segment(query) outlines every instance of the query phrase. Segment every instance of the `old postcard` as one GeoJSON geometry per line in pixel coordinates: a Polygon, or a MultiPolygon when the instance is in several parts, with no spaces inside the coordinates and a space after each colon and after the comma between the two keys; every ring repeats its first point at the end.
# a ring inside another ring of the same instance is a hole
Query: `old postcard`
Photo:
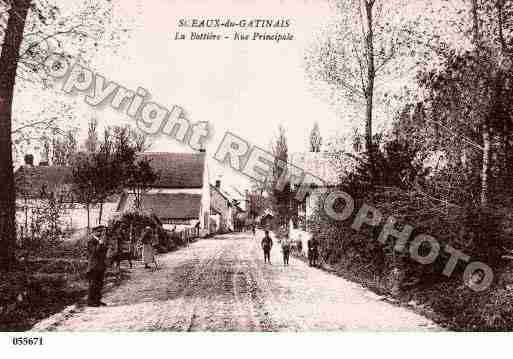
{"type": "Polygon", "coordinates": [[[9,332],[10,347],[44,346],[49,332],[236,332],[399,332],[510,331],[513,327],[513,190],[510,182],[513,174],[513,0],[267,0],[149,0],[4,0],[0,2],[0,331],[9,332]]]}

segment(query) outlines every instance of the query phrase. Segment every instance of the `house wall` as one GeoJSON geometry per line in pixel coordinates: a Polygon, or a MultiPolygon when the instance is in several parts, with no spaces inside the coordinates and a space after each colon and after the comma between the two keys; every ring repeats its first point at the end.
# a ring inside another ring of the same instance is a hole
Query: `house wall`
{"type": "MultiPolygon", "coordinates": [[[[153,187],[148,189],[147,194],[176,194],[180,193],[189,194],[196,194],[201,195],[201,203],[198,215],[198,219],[200,223],[200,235],[204,236],[209,234],[210,210],[210,206],[211,200],[209,178],[208,161],[204,160],[203,185],[201,188],[159,188],[153,187]]],[[[134,196],[129,189],[125,189],[125,193],[130,193],[126,199],[126,204],[119,209],[120,213],[128,209],[134,208],[134,196]]]]}
{"type": "Polygon", "coordinates": [[[200,235],[203,236],[210,234],[209,221],[210,223],[210,215],[211,199],[209,179],[208,162],[207,160],[204,160],[205,166],[203,173],[203,178],[202,197],[199,216],[200,220],[200,231],[201,229],[200,235]]]}
{"type": "Polygon", "coordinates": [[[232,209],[231,205],[229,205],[228,201],[224,196],[220,194],[216,188],[212,187],[211,190],[211,207],[216,209],[220,214],[220,218],[219,223],[217,227],[218,231],[222,232],[233,231],[233,220],[232,209]]]}

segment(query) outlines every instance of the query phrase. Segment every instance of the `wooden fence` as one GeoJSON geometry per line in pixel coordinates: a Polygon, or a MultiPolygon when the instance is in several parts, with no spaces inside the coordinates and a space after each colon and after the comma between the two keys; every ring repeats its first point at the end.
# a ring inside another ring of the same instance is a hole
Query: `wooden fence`
{"type": "Polygon", "coordinates": [[[178,238],[182,241],[180,242],[187,244],[199,237],[199,229],[195,227],[190,227],[192,228],[185,228],[179,231],[174,231],[166,230],[166,231],[172,239],[173,238],[178,238]]]}

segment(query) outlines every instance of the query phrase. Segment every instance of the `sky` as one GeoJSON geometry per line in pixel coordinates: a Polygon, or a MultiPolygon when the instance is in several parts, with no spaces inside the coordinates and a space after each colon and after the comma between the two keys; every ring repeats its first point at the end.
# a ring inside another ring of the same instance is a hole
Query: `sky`
{"type": "MultiPolygon", "coordinates": [[[[129,38],[113,51],[100,52],[91,59],[91,67],[105,77],[131,89],[142,87],[150,92],[151,100],[170,108],[177,104],[186,111],[191,122],[208,121],[213,135],[206,147],[208,157],[212,157],[225,132],[230,131],[258,146],[267,149],[280,124],[286,128],[290,152],[307,151],[307,137],[315,121],[319,122],[321,131],[327,136],[345,127],[329,105],[312,93],[307,80],[303,62],[304,52],[316,31],[331,15],[329,6],[323,1],[209,1],[189,0],[185,1],[153,0],[150,5],[141,6],[139,1],[121,2],[113,15],[134,18],[129,38]],[[290,41],[224,41],[174,40],[180,18],[206,18],[219,17],[235,19],[254,18],[290,19],[292,25],[285,32],[291,32],[296,39],[290,41]]],[[[88,119],[93,115],[98,117],[101,125],[134,124],[130,118],[107,108],[93,109],[76,97],[61,95],[61,101],[69,101],[79,115],[78,125],[82,130],[80,136],[84,136],[88,119]]],[[[221,177],[226,184],[247,185],[238,175],[209,159],[211,182],[221,177]]],[[[153,141],[152,151],[192,151],[174,140],[159,135],[153,141]]],[[[41,94],[23,95],[34,109],[41,94]]]]}
{"type": "MultiPolygon", "coordinates": [[[[314,96],[309,89],[303,64],[304,50],[316,29],[331,14],[328,6],[319,2],[304,3],[296,1],[292,2],[216,1],[208,1],[176,2],[162,0],[143,8],[141,28],[122,51],[130,58],[129,63],[105,69],[108,73],[149,90],[157,102],[171,106],[177,104],[184,108],[192,122],[208,121],[213,135],[206,147],[208,156],[212,157],[225,132],[230,131],[260,147],[268,147],[280,124],[286,128],[290,151],[305,151],[307,147],[307,136],[315,121],[319,121],[322,130],[326,133],[332,133],[341,125],[329,105],[314,96]],[[291,20],[291,31],[297,40],[279,42],[174,40],[178,18],[210,18],[218,16],[236,18],[287,18],[291,20]]],[[[220,176],[226,184],[240,184],[240,178],[232,171],[219,165],[215,160],[209,160],[211,182],[220,176]]],[[[152,151],[175,151],[186,150],[174,141],[162,136],[155,141],[152,151]]]]}

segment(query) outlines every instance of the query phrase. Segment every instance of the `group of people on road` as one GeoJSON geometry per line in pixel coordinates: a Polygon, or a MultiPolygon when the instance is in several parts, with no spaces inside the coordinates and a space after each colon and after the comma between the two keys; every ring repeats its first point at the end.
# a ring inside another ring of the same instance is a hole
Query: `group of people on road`
{"type": "MultiPolygon", "coordinates": [[[[122,225],[108,235],[106,226],[99,226],[94,228],[89,236],[87,243],[88,264],[87,269],[86,276],[89,282],[88,298],[87,304],[94,307],[107,305],[101,299],[101,292],[103,287],[105,274],[109,262],[117,261],[119,267],[119,261],[123,259],[128,260],[131,266],[131,259],[135,259],[135,249],[133,243],[129,241],[128,251],[123,251],[123,245],[124,225],[122,225]],[[110,248],[114,248],[114,253],[110,256],[107,255],[110,248]]],[[[142,246],[142,257],[145,268],[149,268],[152,263],[157,269],[157,263],[155,257],[155,252],[153,246],[155,237],[152,228],[148,226],[143,230],[140,238],[140,242],[142,246]]]]}
{"type": "MultiPolygon", "coordinates": [[[[94,228],[87,242],[88,264],[86,275],[89,282],[88,301],[88,306],[102,306],[107,305],[101,299],[101,292],[103,287],[105,274],[109,261],[113,262],[117,260],[119,267],[119,261],[123,259],[128,259],[131,267],[131,259],[135,259],[134,248],[134,244],[130,240],[128,248],[123,248],[123,241],[125,234],[125,226],[121,225],[108,236],[106,226],[99,226],[94,228]],[[111,258],[108,258],[109,242],[115,243],[115,250],[111,258]]],[[[151,227],[147,226],[142,232],[140,238],[140,242],[142,246],[142,258],[145,268],[150,268],[151,263],[158,269],[153,246],[155,236],[151,227]]],[[[265,230],[261,245],[264,256],[264,263],[271,263],[271,258],[270,256],[273,245],[273,241],[268,230],[265,230]]],[[[308,258],[310,266],[316,266],[318,259],[318,251],[319,243],[315,237],[311,237],[308,241],[308,258]]],[[[288,266],[292,244],[289,238],[284,238],[280,241],[283,258],[283,262],[284,266],[288,266]]],[[[252,227],[253,236],[256,238],[256,226],[252,227]]]]}
{"type": "MultiPolygon", "coordinates": [[[[308,249],[308,260],[310,266],[317,266],[318,262],[319,250],[319,243],[317,239],[313,236],[307,241],[308,249]]],[[[270,235],[268,230],[264,230],[264,236],[261,242],[261,246],[263,251],[264,257],[264,263],[270,263],[270,256],[271,250],[273,246],[273,241],[270,235]]],[[[292,248],[292,244],[290,238],[282,238],[280,242],[281,242],[281,247],[283,258],[283,262],[284,266],[288,266],[289,264],[290,253],[292,248]]],[[[255,236],[255,227],[253,227],[253,233],[255,236]]]]}

